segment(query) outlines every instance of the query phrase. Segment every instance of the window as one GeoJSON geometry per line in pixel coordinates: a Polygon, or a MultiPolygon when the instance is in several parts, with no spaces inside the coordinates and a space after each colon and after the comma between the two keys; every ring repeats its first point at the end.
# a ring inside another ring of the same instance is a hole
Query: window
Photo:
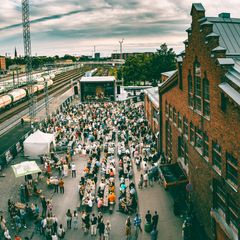
{"type": "Polygon", "coordinates": [[[178,141],[178,145],[179,157],[182,157],[184,160],[184,164],[187,165],[189,161],[188,154],[188,150],[187,143],[184,139],[183,136],[179,136],[178,141]]]}
{"type": "Polygon", "coordinates": [[[177,121],[177,113],[175,107],[173,110],[173,121],[176,125],[177,121]]]}
{"type": "Polygon", "coordinates": [[[194,106],[196,110],[201,112],[202,110],[202,99],[201,82],[201,68],[199,63],[197,61],[194,65],[194,106]]]}
{"type": "Polygon", "coordinates": [[[205,133],[204,132],[203,139],[203,155],[207,160],[209,157],[209,139],[207,134],[205,133]]]}
{"type": "Polygon", "coordinates": [[[157,120],[158,122],[158,112],[154,107],[153,109],[153,118],[157,120]]]}
{"type": "Polygon", "coordinates": [[[196,133],[195,140],[196,138],[195,145],[195,146],[200,153],[201,155],[203,151],[203,135],[202,131],[198,128],[196,128],[196,133]]]}
{"type": "Polygon", "coordinates": [[[172,120],[173,118],[173,109],[171,105],[170,104],[169,111],[169,119],[172,120]]]}
{"type": "Polygon", "coordinates": [[[226,177],[231,183],[237,187],[238,185],[238,163],[237,159],[232,156],[231,154],[227,153],[226,154],[226,177]]]}
{"type": "Polygon", "coordinates": [[[194,107],[193,94],[193,82],[191,72],[189,69],[188,80],[188,102],[189,106],[193,108],[194,107]]]}
{"type": "Polygon", "coordinates": [[[210,116],[210,102],[209,87],[209,82],[207,78],[204,78],[203,81],[203,115],[206,116],[210,116]]]}
{"type": "Polygon", "coordinates": [[[178,128],[181,129],[182,129],[182,117],[179,111],[178,114],[178,128]]]}
{"type": "Polygon", "coordinates": [[[183,131],[184,135],[188,138],[188,119],[187,121],[186,117],[184,117],[184,121],[183,125],[184,123],[183,131]]]}
{"type": "Polygon", "coordinates": [[[166,100],[165,103],[165,114],[168,118],[169,106],[166,100]]]}
{"type": "Polygon", "coordinates": [[[171,125],[168,120],[167,122],[166,120],[166,154],[169,160],[171,161],[172,159],[172,130],[171,125]]]}
{"type": "Polygon", "coordinates": [[[220,214],[223,218],[224,220],[226,217],[226,192],[221,188],[219,184],[215,184],[214,189],[214,196],[215,200],[214,207],[220,214]]]}
{"type": "Polygon", "coordinates": [[[220,145],[216,142],[213,141],[212,146],[212,158],[213,164],[220,172],[221,174],[222,168],[222,164],[221,149],[220,145]]]}
{"type": "Polygon", "coordinates": [[[227,194],[225,189],[220,185],[220,183],[215,180],[213,183],[213,198],[214,196],[213,206],[219,213],[223,219],[232,229],[234,233],[238,236],[239,217],[237,204],[236,203],[232,197],[232,196],[227,194]]]}
{"type": "Polygon", "coordinates": [[[238,235],[238,228],[239,224],[238,213],[238,208],[236,203],[232,197],[230,196],[229,195],[228,202],[228,209],[229,209],[227,217],[227,222],[228,222],[230,226],[233,230],[235,233],[237,237],[238,235]]]}
{"type": "Polygon", "coordinates": [[[195,143],[195,129],[193,124],[191,122],[190,124],[190,141],[192,144],[193,146],[195,143]]]}

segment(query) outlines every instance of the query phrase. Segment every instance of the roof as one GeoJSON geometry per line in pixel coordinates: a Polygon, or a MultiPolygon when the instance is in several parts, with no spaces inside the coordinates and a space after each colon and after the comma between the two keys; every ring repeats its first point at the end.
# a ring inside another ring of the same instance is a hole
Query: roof
{"type": "Polygon", "coordinates": [[[115,77],[113,76],[95,76],[91,77],[82,77],[80,80],[80,82],[112,82],[116,81],[115,77]]]}
{"type": "Polygon", "coordinates": [[[163,72],[162,75],[164,75],[170,78],[173,74],[177,72],[177,70],[172,70],[174,71],[163,72]]]}
{"type": "Polygon", "coordinates": [[[226,82],[219,84],[219,88],[226,94],[236,103],[240,106],[240,93],[232,87],[226,82]]]}
{"type": "Polygon", "coordinates": [[[149,98],[152,103],[158,108],[159,108],[159,98],[158,87],[151,87],[153,88],[149,88],[145,90],[144,91],[144,92],[149,98]]]}
{"type": "Polygon", "coordinates": [[[192,13],[193,8],[194,8],[198,11],[202,11],[205,12],[205,10],[202,4],[200,3],[193,3],[192,6],[191,15],[192,13]]]}
{"type": "Polygon", "coordinates": [[[219,36],[219,45],[227,50],[226,53],[228,55],[240,55],[240,40],[239,42],[240,36],[240,19],[227,17],[207,17],[200,20],[201,21],[201,25],[212,23],[213,25],[213,33],[214,33],[219,36]]]}
{"type": "Polygon", "coordinates": [[[240,57],[238,58],[229,58],[229,60],[224,59],[223,62],[227,62],[231,63],[225,76],[226,81],[220,84],[219,83],[219,88],[230,98],[237,104],[240,106],[240,57]]]}

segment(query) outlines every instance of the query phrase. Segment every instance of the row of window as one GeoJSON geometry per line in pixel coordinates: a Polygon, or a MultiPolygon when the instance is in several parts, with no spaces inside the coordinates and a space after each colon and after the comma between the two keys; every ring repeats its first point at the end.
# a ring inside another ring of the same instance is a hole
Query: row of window
{"type": "Polygon", "coordinates": [[[188,105],[192,108],[196,110],[205,116],[208,117],[210,116],[210,101],[209,86],[209,82],[205,74],[204,78],[202,80],[201,67],[199,62],[195,62],[193,71],[194,73],[194,78],[192,77],[191,70],[189,70],[188,79],[188,105]]]}
{"type": "MultiPolygon", "coordinates": [[[[176,111],[175,107],[172,107],[166,100],[165,105],[166,117],[176,125],[187,141],[189,137],[190,142],[201,155],[209,162],[209,138],[206,132],[204,132],[198,127],[194,126],[192,122],[188,123],[188,119],[186,117],[182,117],[181,113],[176,111]]],[[[236,158],[232,155],[230,153],[226,153],[226,177],[235,188],[238,183],[238,162],[236,158]]],[[[215,141],[212,141],[212,163],[215,169],[221,174],[223,165],[222,152],[221,146],[215,141]]],[[[186,146],[180,147],[187,150],[181,152],[183,153],[179,155],[183,155],[185,160],[185,157],[188,162],[188,152],[186,146]]],[[[185,145],[184,141],[181,141],[182,145],[185,145]]]]}

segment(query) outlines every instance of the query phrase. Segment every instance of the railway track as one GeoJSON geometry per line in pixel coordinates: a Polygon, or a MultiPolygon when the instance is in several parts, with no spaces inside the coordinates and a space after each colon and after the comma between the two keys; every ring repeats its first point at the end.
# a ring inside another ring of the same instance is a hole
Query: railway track
{"type": "MultiPolygon", "coordinates": [[[[48,92],[49,96],[54,96],[59,95],[63,93],[71,87],[71,80],[75,80],[84,75],[85,71],[78,69],[76,70],[72,70],[68,72],[57,75],[53,80],[53,84],[52,88],[50,88],[48,92]],[[58,90],[63,89],[60,91],[58,90]],[[55,94],[53,93],[58,92],[55,94]]],[[[0,123],[2,123],[7,120],[28,108],[28,100],[25,101],[10,109],[0,114],[0,123]]],[[[41,101],[45,96],[44,92],[39,94],[37,96],[37,102],[41,101]]]]}

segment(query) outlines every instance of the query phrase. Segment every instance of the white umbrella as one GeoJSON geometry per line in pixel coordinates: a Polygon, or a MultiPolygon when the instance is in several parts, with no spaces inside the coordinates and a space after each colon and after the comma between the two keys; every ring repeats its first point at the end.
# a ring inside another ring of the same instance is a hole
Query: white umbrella
{"type": "Polygon", "coordinates": [[[41,170],[35,161],[26,161],[21,163],[13,165],[12,164],[12,168],[16,177],[19,177],[24,176],[30,174],[35,174],[41,172],[41,170]]]}

